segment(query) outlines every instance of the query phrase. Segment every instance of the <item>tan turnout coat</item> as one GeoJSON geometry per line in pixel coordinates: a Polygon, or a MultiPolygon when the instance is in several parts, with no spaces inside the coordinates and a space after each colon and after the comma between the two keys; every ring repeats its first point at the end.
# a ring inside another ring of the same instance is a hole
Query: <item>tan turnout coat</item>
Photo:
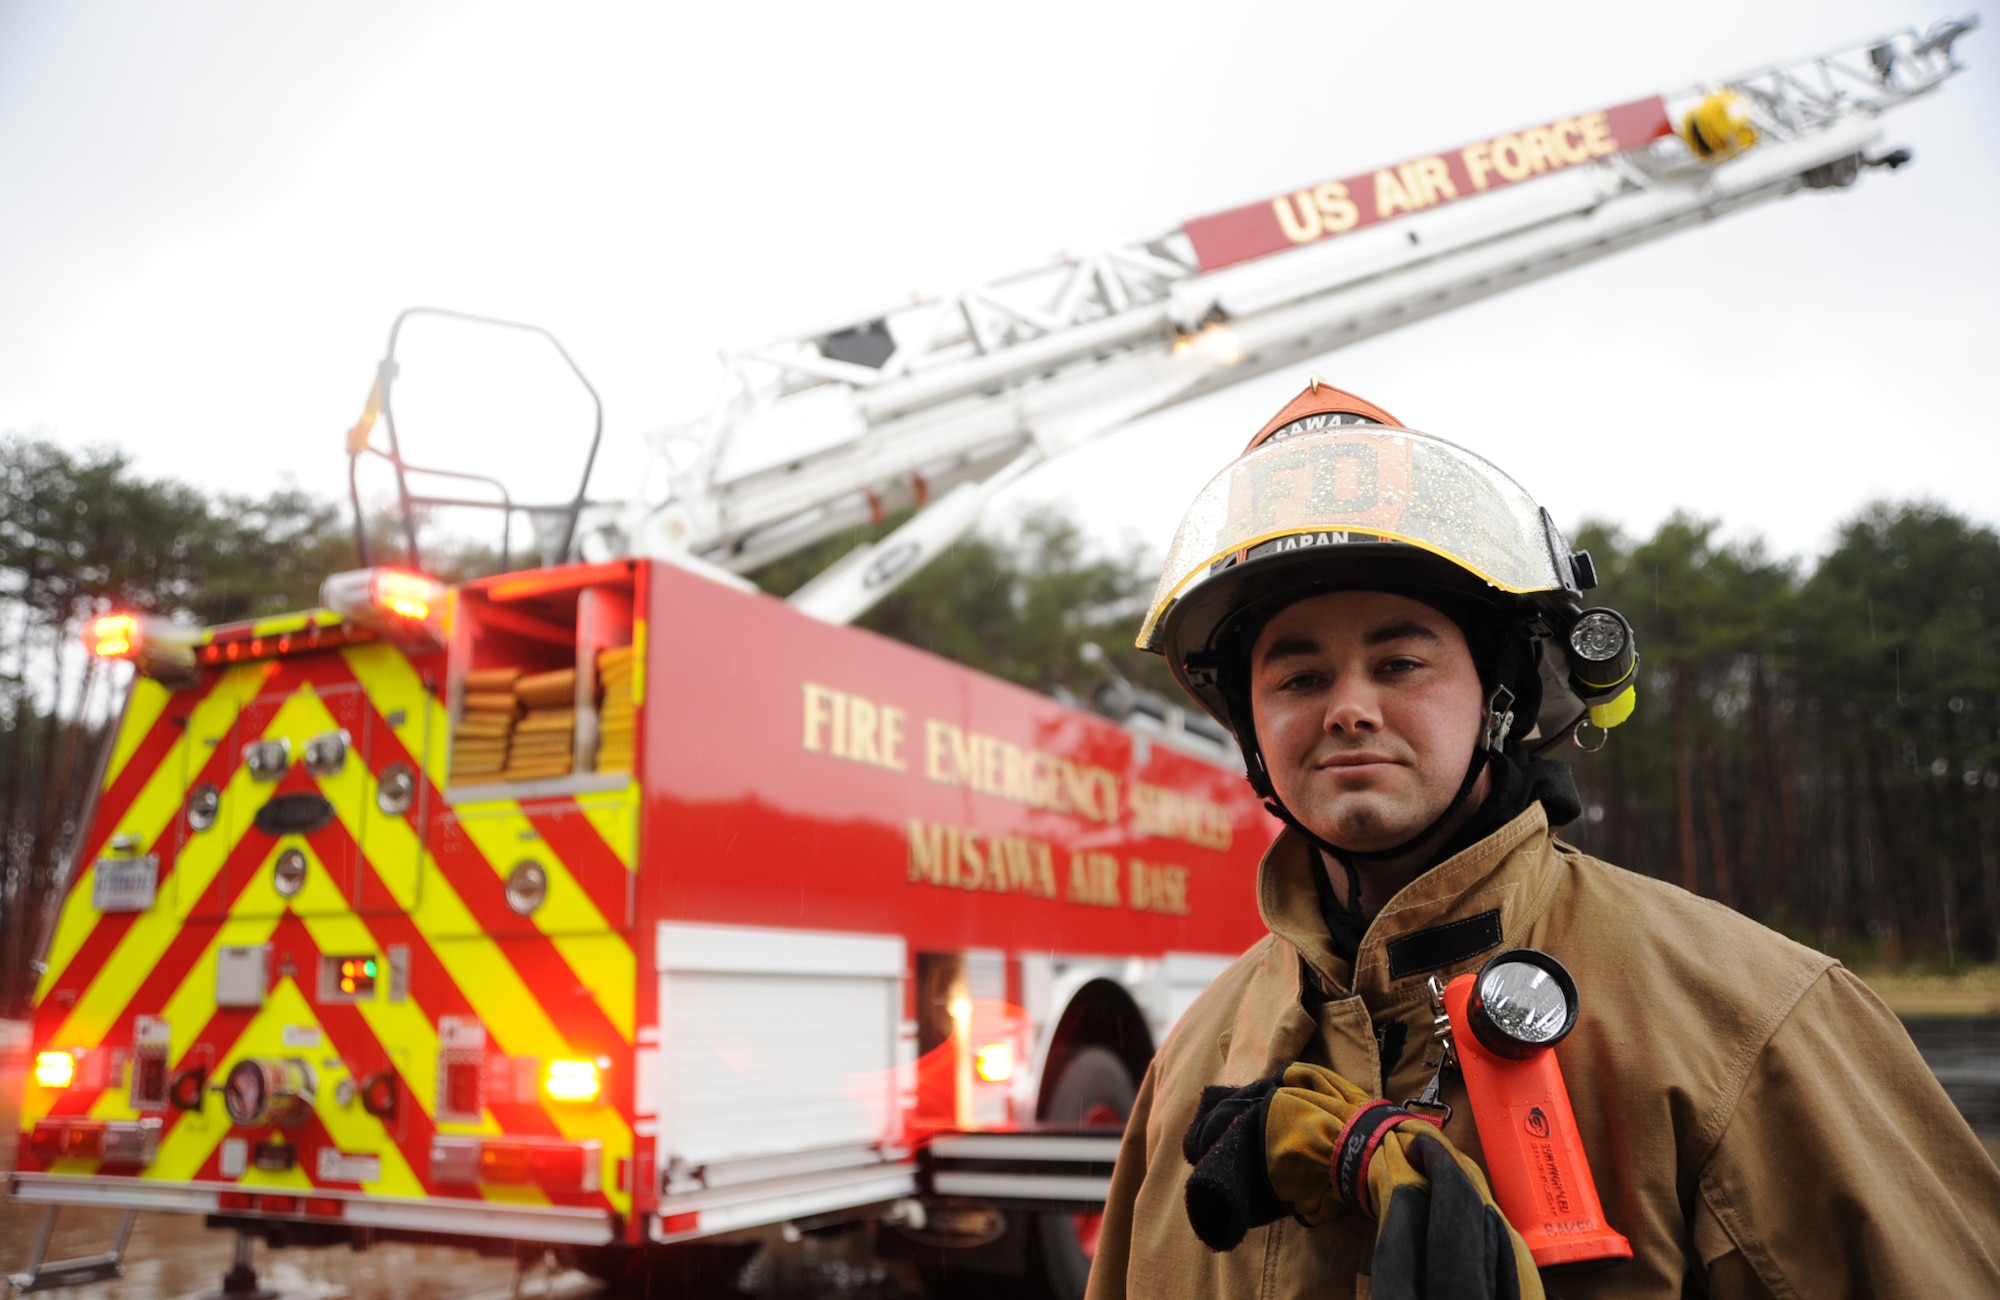
{"type": "MultiPolygon", "coordinates": [[[[1596,860],[1554,838],[1538,803],[1492,835],[1419,877],[1390,901],[1363,937],[1354,967],[1332,953],[1301,839],[1287,830],[1266,855],[1259,872],[1259,907],[1270,931],[1203,994],[1168,1037],[1141,1086],[1116,1167],[1089,1297],[1367,1297],[1373,1224],[1347,1217],[1315,1229],[1288,1219],[1254,1231],[1233,1251],[1213,1254],[1194,1237],[1182,1206],[1187,1167],[1179,1146],[1205,1084],[1248,1084],[1299,1058],[1328,1066],[1371,1091],[1397,1100],[1418,1096],[1437,1064],[1426,978],[1474,970],[1502,947],[1538,947],[1565,963],[1581,989],[1581,1022],[1557,1050],[1607,1220],[1632,1241],[1635,1258],[1605,1272],[1544,1277],[1553,1297],[2000,1296],[2000,1174],[1886,1007],[1844,967],[1717,904],[1596,860]],[[1391,972],[1390,942],[1417,934],[1400,956],[1492,928],[1496,910],[1501,941],[1434,970],[1391,972]],[[1407,1044],[1389,1079],[1381,1079],[1377,1026],[1402,1023],[1407,1044]],[[1302,958],[1331,997],[1310,1013],[1302,999],[1302,958]]],[[[1446,1135],[1485,1163],[1461,1082],[1444,1094],[1456,1109],[1446,1135]]]]}

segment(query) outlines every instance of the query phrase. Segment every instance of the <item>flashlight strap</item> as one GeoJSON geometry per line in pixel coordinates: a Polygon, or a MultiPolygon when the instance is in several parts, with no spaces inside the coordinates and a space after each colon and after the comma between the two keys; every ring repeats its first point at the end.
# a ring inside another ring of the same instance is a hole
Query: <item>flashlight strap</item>
{"type": "Polygon", "coordinates": [[[1336,1197],[1349,1209],[1376,1218],[1367,1195],[1367,1175],[1375,1151],[1389,1131],[1405,1119],[1417,1118],[1410,1111],[1386,1099],[1378,1099],[1361,1106],[1348,1119],[1336,1140],[1330,1173],[1336,1197]]]}

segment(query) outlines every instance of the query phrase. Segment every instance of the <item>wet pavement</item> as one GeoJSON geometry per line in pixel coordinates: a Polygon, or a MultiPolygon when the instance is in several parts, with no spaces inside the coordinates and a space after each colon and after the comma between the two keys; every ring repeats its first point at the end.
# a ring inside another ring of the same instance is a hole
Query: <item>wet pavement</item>
{"type": "MultiPolygon", "coordinates": [[[[360,1252],[338,1247],[253,1248],[262,1285],[287,1300],[506,1300],[540,1296],[552,1300],[652,1296],[741,1296],[764,1300],[920,1300],[927,1294],[909,1261],[877,1258],[866,1229],[830,1236],[809,1235],[788,1243],[774,1230],[764,1245],[703,1252],[695,1280],[683,1268],[620,1280],[608,1286],[543,1256],[524,1263],[451,1248],[388,1243],[360,1252]]],[[[181,1300],[215,1293],[233,1257],[234,1238],[185,1215],[137,1215],[123,1278],[49,1293],[67,1300],[181,1300]]],[[[1981,1130],[1988,1150],[2000,1161],[2000,1017],[1910,1022],[1913,1035],[1951,1094],[1981,1130]]],[[[50,1256],[61,1258],[104,1251],[113,1241],[120,1216],[117,1212],[64,1209],[50,1256]]],[[[0,1180],[12,1169],[16,1096],[26,1063],[19,1041],[0,1037],[0,1180]]],[[[41,1208],[0,1201],[0,1278],[25,1264],[42,1217],[41,1208]]],[[[1018,1294],[1024,1287],[995,1279],[978,1289],[991,1296],[1018,1294]]],[[[973,1293],[966,1281],[928,1292],[958,1300],[973,1293]]]]}

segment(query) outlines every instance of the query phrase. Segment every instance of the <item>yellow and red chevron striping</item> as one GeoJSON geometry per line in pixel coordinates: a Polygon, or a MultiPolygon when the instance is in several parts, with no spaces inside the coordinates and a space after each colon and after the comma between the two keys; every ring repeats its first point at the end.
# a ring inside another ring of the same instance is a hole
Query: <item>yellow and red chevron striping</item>
{"type": "Polygon", "coordinates": [[[219,678],[207,678],[197,688],[174,696],[170,708],[160,712],[118,771],[107,773],[108,782],[98,797],[97,811],[83,845],[80,861],[91,861],[102,851],[110,835],[177,745],[185,741],[187,716],[214,690],[219,678]]]}
{"type": "MultiPolygon", "coordinates": [[[[71,938],[37,1001],[35,1042],[88,1048],[129,1043],[136,1015],[169,1013],[175,1069],[198,1044],[224,1072],[248,1036],[263,1039],[278,1004],[321,1025],[341,1061],[357,1068],[395,1068],[407,1092],[399,1148],[406,1177],[426,1165],[436,1082],[436,1023],[443,1015],[477,1018],[502,1052],[519,1056],[606,1055],[628,1066],[612,1071],[609,1106],[585,1110],[519,1102],[495,1105],[475,1131],[599,1137],[610,1162],[631,1152],[632,954],[625,937],[632,862],[601,835],[574,799],[524,808],[495,800],[509,822],[534,828],[575,900],[564,933],[545,933],[507,908],[502,864],[464,843],[439,853],[446,805],[426,757],[441,755],[442,705],[408,663],[386,645],[238,666],[159,710],[106,778],[85,864],[146,804],[145,847],[160,854],[160,899],[149,914],[95,915],[85,883],[89,868],[76,872],[63,912],[71,938]],[[326,788],[340,815],[312,837],[313,880],[329,878],[325,858],[353,863],[353,878],[316,902],[309,917],[268,896],[268,865],[280,842],[252,828],[247,812],[275,795],[323,788],[299,765],[276,784],[251,786],[237,767],[241,743],[259,736],[232,734],[232,718],[250,698],[283,701],[257,714],[265,728],[332,722],[319,694],[362,686],[370,745],[357,777],[371,803],[382,768],[399,761],[424,774],[422,836],[400,819],[372,820],[365,854],[349,800],[326,788]],[[410,954],[408,1002],[397,1008],[316,1004],[300,986],[326,949],[313,931],[345,927],[334,952],[406,947],[410,954]],[[214,1006],[214,954],[221,945],[266,940],[288,957],[294,975],[277,980],[266,1007],[253,1013],[214,1006]],[[203,780],[222,786],[235,817],[196,838],[181,831],[185,790],[203,780]],[[422,880],[379,869],[377,843],[408,849],[422,880]],[[374,902],[357,912],[356,895],[374,902]]],[[[217,1145],[227,1129],[170,1116],[156,1177],[214,1177],[217,1145]]],[[[76,1088],[61,1094],[56,1113],[130,1114],[121,1090],[76,1088]]],[[[557,1198],[578,1204],[628,1204],[607,1172],[605,1194],[557,1198]]]]}

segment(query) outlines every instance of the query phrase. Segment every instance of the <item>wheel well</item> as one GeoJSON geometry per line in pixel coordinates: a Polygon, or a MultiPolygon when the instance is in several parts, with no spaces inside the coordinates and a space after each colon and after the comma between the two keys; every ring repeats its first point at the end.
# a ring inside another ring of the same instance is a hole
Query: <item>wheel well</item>
{"type": "Polygon", "coordinates": [[[1096,978],[1083,985],[1070,1000],[1052,1036],[1041,1083],[1038,1116],[1045,1111],[1063,1066],[1072,1054],[1088,1046],[1101,1046],[1115,1053],[1127,1067],[1135,1083],[1143,1077],[1155,1050],[1149,1029],[1135,1001],[1121,985],[1108,978],[1096,978]]]}

